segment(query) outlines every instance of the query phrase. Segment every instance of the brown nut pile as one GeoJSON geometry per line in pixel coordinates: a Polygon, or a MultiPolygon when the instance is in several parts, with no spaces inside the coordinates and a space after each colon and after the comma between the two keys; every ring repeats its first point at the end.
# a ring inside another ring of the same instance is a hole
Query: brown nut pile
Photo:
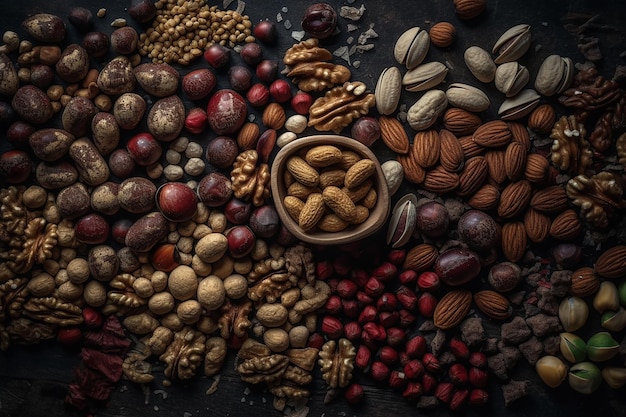
{"type": "Polygon", "coordinates": [[[363,158],[354,152],[330,145],[318,145],[307,149],[302,156],[294,155],[288,158],[286,162],[287,171],[284,179],[287,186],[287,194],[282,201],[286,210],[305,232],[318,228],[326,232],[338,232],[353,224],[360,224],[368,218],[370,210],[374,207],[377,201],[377,196],[372,178],[375,171],[375,163],[367,158],[363,158]]]}

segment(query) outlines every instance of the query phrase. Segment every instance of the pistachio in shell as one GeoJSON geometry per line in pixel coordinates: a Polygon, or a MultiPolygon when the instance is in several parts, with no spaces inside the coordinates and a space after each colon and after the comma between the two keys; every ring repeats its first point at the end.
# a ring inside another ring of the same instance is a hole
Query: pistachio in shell
{"type": "Polygon", "coordinates": [[[55,15],[47,13],[38,13],[29,17],[22,22],[22,26],[30,36],[41,42],[55,43],[59,43],[64,40],[66,33],[66,28],[65,24],[61,18],[55,15]]]}
{"type": "Polygon", "coordinates": [[[619,309],[620,303],[619,295],[617,287],[612,281],[602,281],[599,288],[593,299],[593,306],[598,312],[603,313],[603,312],[612,310],[614,311],[619,309]]]}
{"type": "Polygon", "coordinates": [[[515,120],[522,118],[529,114],[536,108],[539,103],[540,97],[534,89],[525,89],[515,96],[507,99],[503,102],[498,111],[498,114],[502,120],[506,121],[515,120]]]}
{"type": "Polygon", "coordinates": [[[622,306],[618,310],[614,311],[606,311],[602,314],[601,319],[601,326],[610,331],[618,332],[623,330],[626,326],[626,311],[622,306]]]}
{"type": "Polygon", "coordinates": [[[590,360],[596,362],[604,362],[614,357],[619,352],[619,344],[612,336],[609,332],[597,332],[588,339],[587,344],[587,353],[590,360]]]}
{"type": "Polygon", "coordinates": [[[603,378],[612,389],[618,389],[622,387],[626,384],[626,368],[622,367],[604,367],[601,372],[603,378]]]}
{"type": "Polygon", "coordinates": [[[418,66],[408,71],[402,79],[402,83],[407,91],[414,92],[428,90],[440,84],[445,78],[448,72],[448,68],[441,62],[433,61],[418,66]]]}
{"type": "Polygon", "coordinates": [[[551,96],[563,93],[569,87],[573,80],[574,76],[574,66],[572,60],[567,57],[562,57],[556,54],[552,54],[545,58],[540,67],[535,80],[535,88],[537,92],[545,96],[551,96]]]}
{"type": "Polygon", "coordinates": [[[494,80],[496,69],[496,65],[487,51],[478,46],[471,46],[464,51],[464,60],[471,73],[480,81],[484,83],[488,83],[494,80]]]}
{"type": "Polygon", "coordinates": [[[402,246],[407,243],[412,236],[416,226],[417,208],[416,209],[417,200],[416,196],[411,193],[402,197],[396,204],[393,209],[389,225],[387,236],[387,244],[393,248],[397,248],[402,246]]]}
{"type": "Polygon", "coordinates": [[[394,56],[397,62],[407,67],[407,69],[411,69],[417,67],[424,59],[428,51],[430,43],[430,39],[428,32],[418,27],[413,27],[404,32],[398,39],[394,46],[394,56]]]}
{"type": "Polygon", "coordinates": [[[566,298],[560,303],[558,311],[558,316],[564,329],[568,332],[571,332],[579,329],[584,326],[588,318],[589,313],[589,309],[585,301],[579,297],[571,296],[566,298]]]}
{"type": "Polygon", "coordinates": [[[526,24],[520,24],[515,26],[514,26],[504,32],[494,45],[492,52],[498,56],[493,60],[497,64],[501,64],[507,62],[514,61],[522,57],[530,47],[531,34],[530,31],[530,25],[526,24]]]}
{"type": "Polygon", "coordinates": [[[566,379],[568,372],[568,366],[559,358],[552,355],[547,355],[538,359],[535,365],[536,371],[541,380],[547,385],[552,388],[558,387],[566,379]]]}
{"type": "Polygon", "coordinates": [[[508,97],[512,97],[518,94],[529,81],[529,72],[527,68],[516,61],[511,61],[498,66],[495,73],[495,85],[497,89],[508,97]]]}
{"type": "Polygon", "coordinates": [[[382,71],[379,77],[375,88],[376,108],[381,115],[390,115],[396,110],[400,99],[402,78],[400,71],[397,67],[388,67],[382,71]]]}
{"type": "Polygon", "coordinates": [[[580,393],[585,394],[590,394],[598,389],[602,381],[602,377],[600,369],[596,365],[591,362],[581,362],[573,365],[570,369],[568,375],[568,381],[571,388],[580,393]]]}
{"type": "Polygon", "coordinates": [[[446,97],[451,105],[468,111],[477,113],[488,109],[490,105],[490,101],[487,95],[481,90],[468,84],[458,83],[452,83],[446,91],[446,97]]]}
{"type": "Polygon", "coordinates": [[[577,335],[569,332],[564,332],[560,334],[560,349],[561,353],[569,362],[574,363],[581,362],[586,358],[587,350],[585,341],[577,335]]]}

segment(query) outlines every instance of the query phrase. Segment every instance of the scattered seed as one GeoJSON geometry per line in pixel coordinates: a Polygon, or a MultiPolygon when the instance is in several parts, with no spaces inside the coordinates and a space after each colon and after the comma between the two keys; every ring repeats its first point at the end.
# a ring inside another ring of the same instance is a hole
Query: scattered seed
{"type": "Polygon", "coordinates": [[[283,6],[281,10],[283,13],[287,13],[288,12],[288,8],[285,6],[283,6]]]}
{"type": "Polygon", "coordinates": [[[283,17],[281,13],[278,13],[276,17],[276,21],[279,22],[279,23],[283,21],[283,17]]]}
{"type": "Polygon", "coordinates": [[[359,68],[361,63],[361,61],[357,60],[352,63],[354,64],[352,64],[354,68],[359,68]]]}
{"type": "Polygon", "coordinates": [[[292,24],[290,20],[289,20],[285,20],[284,23],[285,29],[289,30],[290,28],[291,30],[292,24]]]}
{"type": "Polygon", "coordinates": [[[127,23],[125,19],[121,18],[116,18],[118,19],[113,20],[110,25],[112,27],[119,27],[117,28],[125,27],[127,23]]]}
{"type": "Polygon", "coordinates": [[[106,8],[100,8],[97,12],[97,17],[102,18],[106,16],[107,10],[106,8]]]}

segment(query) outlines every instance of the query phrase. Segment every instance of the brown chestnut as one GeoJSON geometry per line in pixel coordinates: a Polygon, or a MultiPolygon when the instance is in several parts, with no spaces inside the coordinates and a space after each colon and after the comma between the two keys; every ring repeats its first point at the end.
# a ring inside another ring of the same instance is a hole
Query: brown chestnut
{"type": "Polygon", "coordinates": [[[240,94],[233,90],[227,89],[223,89],[216,92],[212,95],[207,105],[207,111],[208,121],[211,128],[216,134],[221,135],[233,134],[237,132],[246,120],[247,114],[247,105],[245,100],[240,94]]]}
{"type": "Polygon", "coordinates": [[[159,160],[162,154],[162,149],[160,144],[151,133],[143,132],[132,137],[127,144],[127,150],[136,163],[141,166],[148,166],[153,164],[159,160]]]}
{"type": "Polygon", "coordinates": [[[240,51],[240,55],[245,63],[251,66],[255,66],[260,63],[263,57],[263,52],[259,44],[254,42],[250,42],[245,44],[240,51]]]}
{"type": "Polygon", "coordinates": [[[128,9],[128,14],[134,19],[140,23],[147,23],[153,20],[157,13],[157,8],[152,0],[135,0],[131,2],[131,5],[128,9]]]}
{"type": "Polygon", "coordinates": [[[120,179],[125,179],[129,177],[133,172],[135,168],[135,162],[130,153],[125,149],[117,149],[110,154],[109,161],[109,166],[112,173],[120,179]]]}
{"type": "Polygon", "coordinates": [[[450,286],[456,286],[464,284],[471,281],[478,276],[481,270],[481,265],[480,260],[476,253],[468,249],[456,248],[452,248],[441,253],[438,257],[435,263],[434,271],[440,278],[443,283],[450,286]]]}
{"type": "Polygon", "coordinates": [[[213,67],[217,69],[223,67],[229,63],[230,59],[230,49],[229,49],[218,43],[215,43],[206,49],[203,55],[204,59],[213,67]]]}
{"type": "Polygon", "coordinates": [[[134,28],[129,26],[125,26],[117,29],[113,31],[110,38],[111,46],[114,51],[120,54],[125,55],[129,55],[134,53],[137,49],[139,37],[137,32],[134,28]]]}
{"type": "Polygon", "coordinates": [[[150,258],[152,266],[157,270],[165,272],[170,272],[180,265],[180,254],[175,244],[166,243],[158,246],[154,248],[150,258]]]}
{"type": "Polygon", "coordinates": [[[21,150],[10,150],[0,155],[0,178],[10,184],[19,184],[25,182],[29,177],[33,168],[32,161],[26,152],[21,150]]]}
{"type": "Polygon", "coordinates": [[[225,136],[218,136],[210,141],[207,146],[206,153],[206,158],[207,162],[217,168],[226,168],[231,167],[239,152],[237,142],[232,138],[225,136]]]}
{"type": "Polygon", "coordinates": [[[83,40],[82,45],[89,55],[98,58],[105,56],[108,52],[110,45],[110,40],[107,34],[100,32],[89,32],[84,36],[83,40]]]}
{"type": "Polygon", "coordinates": [[[94,25],[94,21],[92,12],[88,9],[84,7],[73,7],[69,13],[68,19],[72,25],[74,25],[80,32],[85,33],[91,30],[94,25]]]}
{"type": "Polygon", "coordinates": [[[488,282],[495,291],[502,292],[507,292],[513,290],[521,280],[522,276],[521,273],[521,269],[517,264],[510,262],[503,262],[493,265],[490,269],[487,278],[488,282]]]}
{"type": "Polygon", "coordinates": [[[226,204],[224,208],[224,213],[228,221],[233,224],[238,225],[247,223],[250,217],[252,210],[252,204],[237,198],[231,198],[226,204]]]}
{"type": "Polygon", "coordinates": [[[265,59],[266,60],[261,61],[256,68],[256,74],[260,81],[270,84],[276,79],[278,74],[278,65],[277,61],[265,59]]]}
{"type": "Polygon", "coordinates": [[[249,221],[249,225],[255,235],[261,238],[269,238],[274,236],[279,231],[281,223],[277,211],[273,205],[266,205],[256,208],[251,215],[249,221]]]}
{"type": "Polygon", "coordinates": [[[435,201],[430,201],[417,207],[416,223],[416,227],[425,235],[432,238],[441,236],[447,232],[449,221],[449,214],[447,208],[442,204],[435,201]]]}
{"type": "Polygon", "coordinates": [[[209,207],[217,207],[226,203],[231,197],[233,192],[230,179],[220,172],[213,172],[206,175],[198,184],[197,192],[199,199],[209,207]]]}
{"type": "Polygon", "coordinates": [[[241,258],[249,254],[252,250],[256,242],[256,238],[250,227],[243,225],[237,225],[228,230],[225,235],[228,241],[228,251],[231,256],[236,259],[241,258]]]}
{"type": "Polygon", "coordinates": [[[326,38],[333,34],[337,25],[337,14],[334,8],[329,3],[314,3],[305,10],[302,20],[302,28],[309,36],[321,39],[326,38]]]}
{"type": "Polygon", "coordinates": [[[182,80],[182,88],[185,94],[192,100],[199,100],[208,96],[215,86],[217,80],[214,74],[208,69],[205,68],[192,71],[184,76],[182,80]]]}
{"type": "Polygon", "coordinates": [[[118,197],[120,207],[130,213],[145,213],[154,207],[156,191],[156,187],[152,181],[143,177],[133,177],[125,179],[119,186],[118,197]]]}
{"type": "Polygon", "coordinates": [[[380,138],[381,132],[379,123],[376,119],[372,117],[366,116],[367,117],[362,117],[356,120],[353,125],[351,131],[351,136],[358,141],[369,147],[377,140],[380,138]]]}
{"type": "Polygon", "coordinates": [[[156,193],[156,197],[157,207],[166,219],[176,222],[183,222],[191,219],[196,214],[198,200],[195,192],[190,187],[183,183],[179,182],[171,182],[161,185],[156,193]]]}
{"type": "Polygon", "coordinates": [[[111,228],[111,234],[114,241],[119,244],[124,244],[125,242],[126,236],[129,230],[133,223],[130,219],[117,219],[113,224],[111,228]]]}
{"type": "Polygon", "coordinates": [[[245,92],[250,88],[252,79],[252,72],[247,68],[243,66],[239,65],[235,65],[230,68],[228,72],[228,76],[229,82],[233,90],[240,92],[245,92]]]}
{"type": "Polygon", "coordinates": [[[277,34],[276,27],[274,23],[268,20],[264,20],[256,24],[253,29],[253,33],[256,39],[267,44],[271,44],[276,41],[277,34]]]}
{"type": "Polygon", "coordinates": [[[16,121],[10,125],[6,132],[6,138],[8,142],[17,148],[26,148],[28,145],[28,139],[31,134],[35,132],[35,127],[28,123],[21,121],[16,121]]]}
{"type": "Polygon", "coordinates": [[[457,229],[460,236],[469,246],[476,250],[482,251],[487,250],[495,246],[499,237],[498,226],[493,218],[485,212],[478,210],[469,210],[460,217],[458,222],[457,229]]]}
{"type": "Polygon", "coordinates": [[[76,238],[79,242],[89,244],[99,244],[103,243],[107,240],[109,233],[109,225],[106,219],[100,215],[95,213],[91,213],[84,216],[77,221],[75,225],[75,232],[76,238]]]}

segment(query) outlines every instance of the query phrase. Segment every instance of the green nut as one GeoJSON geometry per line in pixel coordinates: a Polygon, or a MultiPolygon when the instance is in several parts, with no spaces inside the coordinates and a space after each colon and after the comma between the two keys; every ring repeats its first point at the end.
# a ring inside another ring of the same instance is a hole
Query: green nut
{"type": "Polygon", "coordinates": [[[561,359],[555,356],[549,355],[540,358],[536,363],[536,371],[541,380],[547,385],[552,388],[556,388],[564,381],[567,376],[568,369],[561,359]]]}
{"type": "Polygon", "coordinates": [[[601,325],[608,330],[618,332],[622,330],[626,327],[626,311],[622,306],[616,311],[606,311],[602,314],[601,319],[601,325]]]}
{"type": "Polygon", "coordinates": [[[602,374],[603,378],[611,388],[616,389],[620,388],[626,384],[626,368],[620,367],[606,367],[602,369],[602,374]]]}
{"type": "Polygon", "coordinates": [[[610,333],[606,332],[598,332],[590,337],[587,342],[587,351],[588,357],[591,361],[598,362],[606,361],[614,357],[618,353],[619,347],[619,343],[614,339],[610,333]]]}
{"type": "Polygon", "coordinates": [[[569,362],[574,363],[580,362],[586,358],[587,352],[587,348],[586,344],[583,339],[576,335],[572,333],[565,332],[560,334],[560,349],[561,353],[569,362]]]}
{"type": "Polygon", "coordinates": [[[594,364],[590,362],[581,362],[573,365],[569,370],[568,379],[571,388],[580,393],[585,394],[590,394],[597,390],[601,384],[602,380],[602,376],[599,368],[594,364]]]}
{"type": "Polygon", "coordinates": [[[581,297],[571,296],[566,298],[560,303],[558,311],[558,316],[564,329],[568,332],[571,332],[580,329],[586,322],[589,314],[589,310],[587,304],[581,297]]]}

